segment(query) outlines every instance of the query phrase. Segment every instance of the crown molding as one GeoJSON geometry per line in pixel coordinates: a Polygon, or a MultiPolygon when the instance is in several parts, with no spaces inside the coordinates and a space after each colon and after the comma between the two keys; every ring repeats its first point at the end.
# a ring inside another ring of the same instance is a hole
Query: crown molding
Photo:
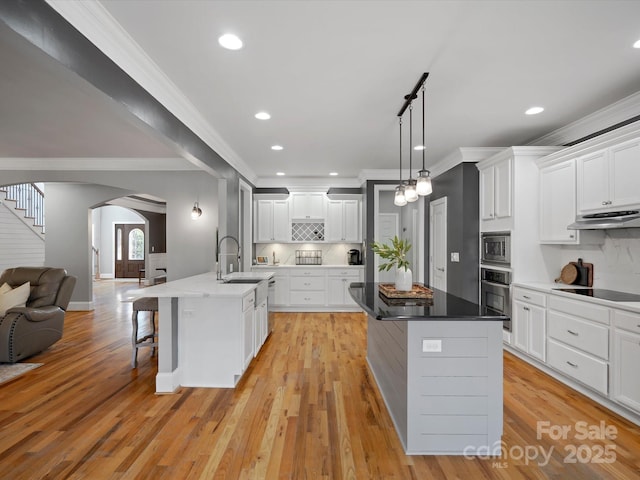
{"type": "Polygon", "coordinates": [[[640,115],[640,91],[578,120],[551,132],[529,143],[528,145],[564,145],[634,117],[640,115]]]}
{"type": "Polygon", "coordinates": [[[191,102],[99,2],[89,1],[45,0],[46,2],[108,57],[197,135],[230,165],[254,184],[258,177],[233,149],[228,145],[199,112],[191,102]]]}
{"type": "Polygon", "coordinates": [[[106,158],[100,157],[98,158],[0,158],[0,170],[53,170],[76,171],[194,171],[203,169],[182,158],[106,158]]]}
{"type": "Polygon", "coordinates": [[[291,191],[327,191],[330,187],[359,188],[362,184],[358,178],[322,177],[290,177],[284,176],[282,177],[268,177],[260,178],[254,184],[256,188],[279,188],[284,187],[291,191]]]}

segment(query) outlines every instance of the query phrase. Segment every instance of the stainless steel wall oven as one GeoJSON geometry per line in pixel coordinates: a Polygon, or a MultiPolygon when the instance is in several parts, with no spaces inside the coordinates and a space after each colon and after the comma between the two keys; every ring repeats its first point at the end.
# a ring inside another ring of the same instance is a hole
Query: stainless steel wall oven
{"type": "Polygon", "coordinates": [[[511,303],[510,294],[511,272],[488,268],[481,268],[481,305],[484,311],[506,315],[510,319],[503,321],[503,329],[507,331],[511,332],[511,303]]]}
{"type": "Polygon", "coordinates": [[[510,232],[486,232],[481,234],[481,264],[493,264],[507,267],[510,266],[511,254],[511,245],[510,232]]]}

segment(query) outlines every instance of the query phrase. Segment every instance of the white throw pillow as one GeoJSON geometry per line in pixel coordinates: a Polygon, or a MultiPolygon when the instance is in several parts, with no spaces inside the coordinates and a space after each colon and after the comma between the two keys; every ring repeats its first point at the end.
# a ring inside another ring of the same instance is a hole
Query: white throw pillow
{"type": "Polygon", "coordinates": [[[0,317],[3,317],[8,309],[15,307],[20,307],[25,306],[30,294],[30,283],[28,281],[22,285],[0,295],[0,317]]]}
{"type": "Polygon", "coordinates": [[[0,295],[1,295],[12,290],[12,287],[7,283],[5,283],[0,286],[0,295]]]}

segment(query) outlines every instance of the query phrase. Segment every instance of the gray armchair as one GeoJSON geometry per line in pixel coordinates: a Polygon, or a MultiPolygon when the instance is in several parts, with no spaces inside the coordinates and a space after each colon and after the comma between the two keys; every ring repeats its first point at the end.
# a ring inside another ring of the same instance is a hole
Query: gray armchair
{"type": "Polygon", "coordinates": [[[15,307],[8,310],[4,316],[0,318],[0,362],[14,363],[44,350],[59,340],[62,336],[65,312],[68,306],[76,281],[76,277],[67,275],[67,271],[61,268],[39,267],[16,267],[4,271],[0,276],[0,285],[7,283],[14,288],[30,281],[30,294],[25,307],[15,307]]]}

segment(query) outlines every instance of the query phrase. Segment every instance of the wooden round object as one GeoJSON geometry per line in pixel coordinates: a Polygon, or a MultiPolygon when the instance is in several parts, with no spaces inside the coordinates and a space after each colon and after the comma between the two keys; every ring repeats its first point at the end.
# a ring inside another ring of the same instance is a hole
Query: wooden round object
{"type": "Polygon", "coordinates": [[[566,284],[573,284],[577,280],[578,274],[578,270],[576,266],[570,263],[566,265],[562,268],[559,280],[566,284]]]}

